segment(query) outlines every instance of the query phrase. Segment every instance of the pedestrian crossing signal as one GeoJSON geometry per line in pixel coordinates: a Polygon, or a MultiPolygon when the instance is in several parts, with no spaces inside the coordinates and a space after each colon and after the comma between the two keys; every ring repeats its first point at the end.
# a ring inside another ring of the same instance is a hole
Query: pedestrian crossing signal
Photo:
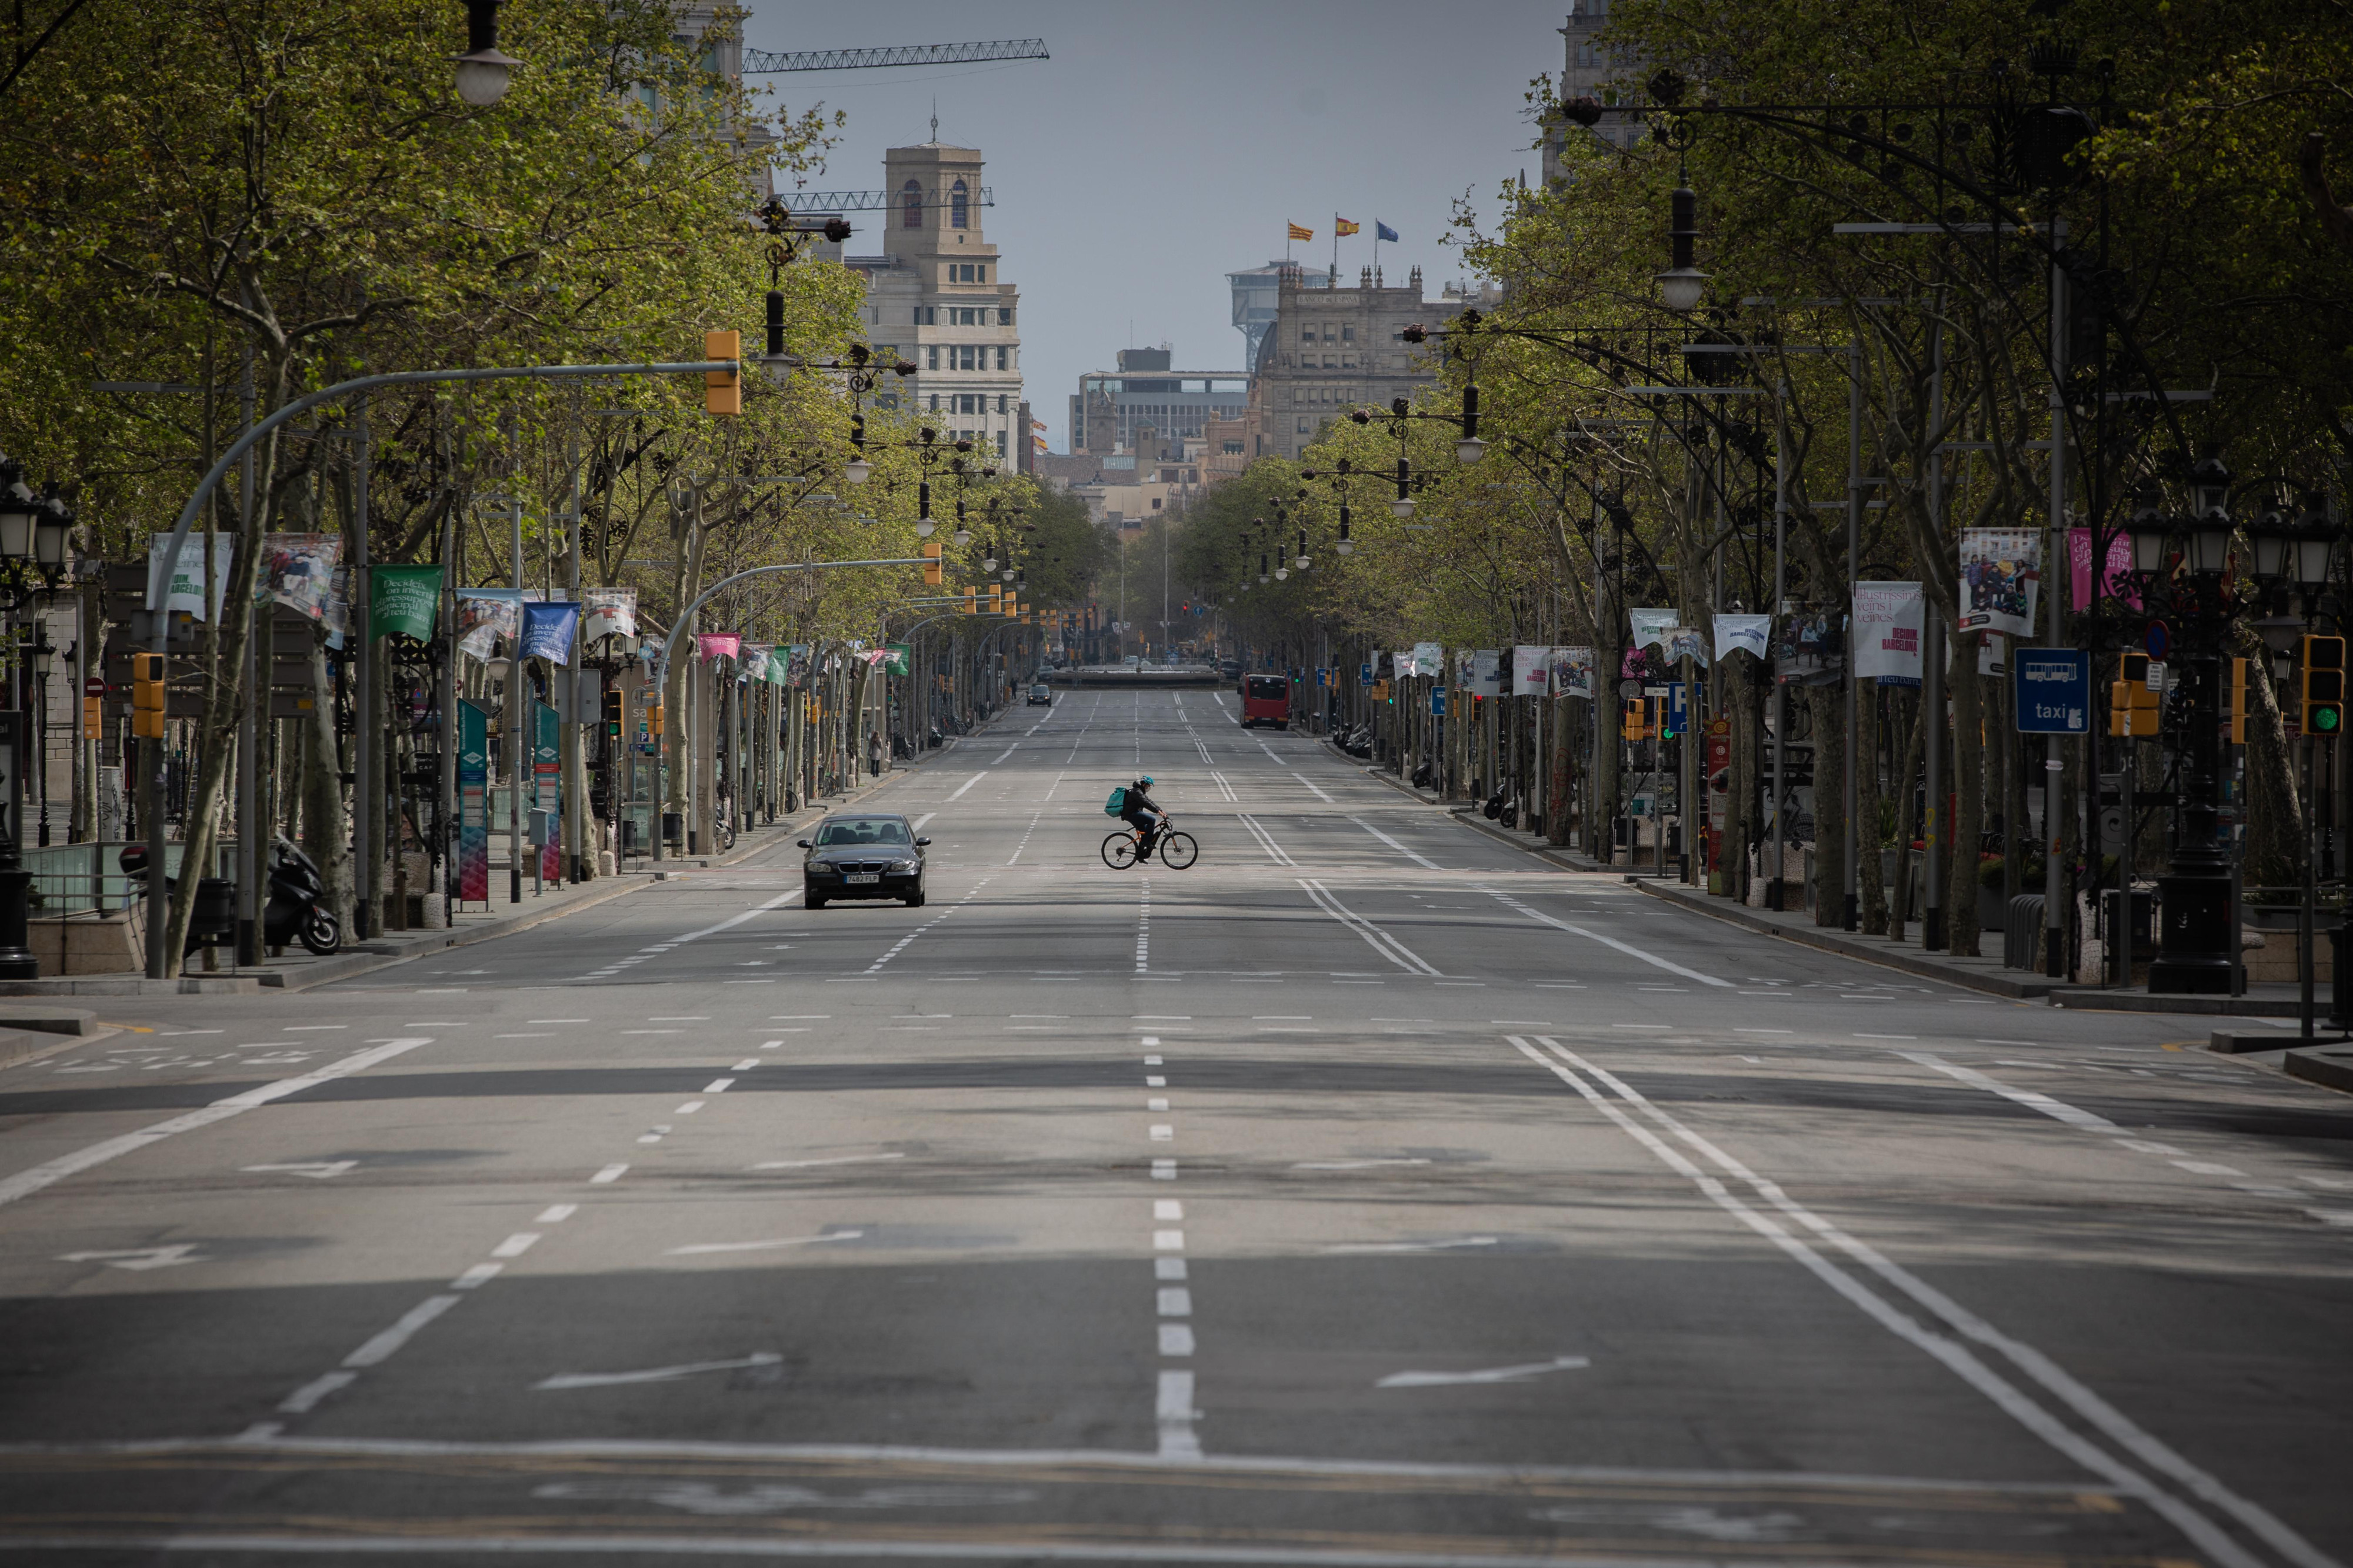
{"type": "Polygon", "coordinates": [[[2302,731],[2308,736],[2334,736],[2343,729],[2346,667],[2346,638],[2335,636],[2311,635],[2303,638],[2302,731]]]}

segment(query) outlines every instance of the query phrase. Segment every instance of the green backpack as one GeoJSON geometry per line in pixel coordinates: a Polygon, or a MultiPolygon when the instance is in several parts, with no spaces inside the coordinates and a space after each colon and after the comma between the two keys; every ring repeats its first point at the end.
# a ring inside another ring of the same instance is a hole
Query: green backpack
{"type": "Polygon", "coordinates": [[[1122,816],[1124,810],[1126,791],[1124,787],[1116,787],[1111,791],[1103,808],[1106,816],[1117,817],[1122,816]]]}

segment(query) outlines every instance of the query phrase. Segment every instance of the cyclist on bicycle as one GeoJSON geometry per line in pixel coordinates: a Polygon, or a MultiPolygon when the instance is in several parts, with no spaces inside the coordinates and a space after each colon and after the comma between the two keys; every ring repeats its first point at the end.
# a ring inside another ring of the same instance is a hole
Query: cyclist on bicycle
{"type": "Polygon", "coordinates": [[[1155,781],[1147,773],[1126,786],[1121,818],[1139,829],[1140,838],[1137,865],[1148,863],[1157,836],[1165,820],[1166,814],[1150,797],[1148,792],[1155,781]]]}

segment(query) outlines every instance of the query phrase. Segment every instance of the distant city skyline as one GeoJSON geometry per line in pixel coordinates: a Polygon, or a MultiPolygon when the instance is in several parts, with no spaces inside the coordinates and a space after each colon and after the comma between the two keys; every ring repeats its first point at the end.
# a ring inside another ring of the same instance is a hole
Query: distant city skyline
{"type": "MultiPolygon", "coordinates": [[[[1120,348],[1169,345],[1187,367],[1244,370],[1247,343],[1232,321],[1228,273],[1282,258],[1287,222],[1315,231],[1292,256],[1320,268],[1332,265],[1334,212],[1363,226],[1339,246],[1343,286],[1373,262],[1376,220],[1401,236],[1378,247],[1384,276],[1394,287],[1418,264],[1430,296],[1464,274],[1458,251],[1442,244],[1460,198],[1492,222],[1500,184],[1542,168],[1524,97],[1531,77],[1560,69],[1566,0],[1500,0],[1449,18],[1479,30],[1489,47],[1451,48],[1424,7],[1381,0],[1338,9],[1250,6],[1222,0],[1170,10],[1036,0],[975,10],[920,0],[879,12],[846,13],[787,0],[747,0],[746,43],[773,50],[1043,37],[1054,57],[1044,62],[751,77],[793,113],[819,102],[849,117],[812,189],[876,188],[885,149],[925,142],[936,102],[941,141],[980,150],[997,204],[987,218],[1006,279],[1022,292],[1023,382],[1055,452],[1071,450],[1066,399],[1083,373],[1111,369],[1120,348]],[[1129,258],[1120,273],[1103,259],[1129,258]]],[[[887,248],[880,214],[853,215],[852,255],[887,248]]]]}

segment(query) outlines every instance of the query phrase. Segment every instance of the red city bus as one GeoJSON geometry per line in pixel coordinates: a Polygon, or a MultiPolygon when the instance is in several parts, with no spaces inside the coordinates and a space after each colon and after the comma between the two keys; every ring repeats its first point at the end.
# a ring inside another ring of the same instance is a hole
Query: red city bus
{"type": "Polygon", "coordinates": [[[1287,731],[1290,712],[1291,679],[1286,675],[1253,673],[1242,677],[1240,688],[1242,710],[1241,725],[1247,729],[1263,721],[1287,731]]]}

